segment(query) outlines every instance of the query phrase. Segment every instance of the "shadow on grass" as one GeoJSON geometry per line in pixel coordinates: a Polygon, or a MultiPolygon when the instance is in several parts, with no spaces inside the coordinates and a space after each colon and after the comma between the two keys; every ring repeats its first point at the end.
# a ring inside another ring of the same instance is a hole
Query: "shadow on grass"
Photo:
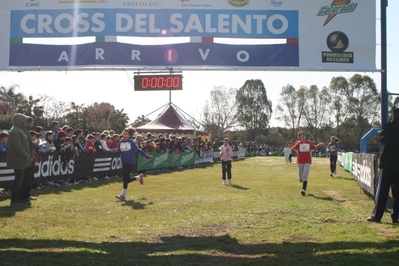
{"type": "Polygon", "coordinates": [[[240,185],[233,184],[228,187],[230,187],[241,190],[249,190],[249,188],[240,186],[240,185]]]}
{"type": "Polygon", "coordinates": [[[357,181],[353,178],[344,177],[337,175],[336,175],[330,179],[334,179],[345,180],[352,181],[356,182],[357,181]]]}
{"type": "Polygon", "coordinates": [[[27,202],[23,203],[10,203],[10,205],[8,206],[1,206],[0,209],[0,217],[13,217],[18,212],[20,212],[31,207],[31,202],[27,202]]]}
{"type": "MultiPolygon", "coordinates": [[[[128,206],[133,207],[131,208],[136,210],[140,209],[144,209],[147,206],[155,204],[152,202],[150,202],[146,204],[144,204],[138,201],[130,200],[128,200],[123,202],[123,206],[128,206]]],[[[144,198],[143,200],[145,200],[144,198]]]]}
{"type": "MultiPolygon", "coordinates": [[[[310,194],[307,195],[310,197],[312,197],[316,199],[331,201],[334,201],[334,199],[328,196],[329,197],[320,197],[313,194],[308,193],[310,194]]],[[[345,202],[345,199],[344,201],[340,201],[336,200],[339,202],[345,202]]]]}
{"type": "Polygon", "coordinates": [[[228,235],[191,237],[176,235],[161,237],[152,242],[107,242],[97,243],[82,241],[58,240],[36,240],[16,239],[0,240],[1,246],[0,252],[2,265],[112,265],[365,265],[394,265],[399,255],[398,251],[399,241],[393,240],[382,242],[335,242],[325,243],[303,242],[294,242],[251,244],[242,244],[228,235]]]}

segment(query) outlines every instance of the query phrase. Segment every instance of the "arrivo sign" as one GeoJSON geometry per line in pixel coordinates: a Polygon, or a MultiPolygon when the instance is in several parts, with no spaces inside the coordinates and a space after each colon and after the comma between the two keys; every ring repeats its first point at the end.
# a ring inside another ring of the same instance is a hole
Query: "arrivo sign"
{"type": "Polygon", "coordinates": [[[143,91],[164,90],[182,90],[182,75],[180,74],[167,75],[161,74],[154,74],[150,75],[134,75],[134,91],[143,91]]]}

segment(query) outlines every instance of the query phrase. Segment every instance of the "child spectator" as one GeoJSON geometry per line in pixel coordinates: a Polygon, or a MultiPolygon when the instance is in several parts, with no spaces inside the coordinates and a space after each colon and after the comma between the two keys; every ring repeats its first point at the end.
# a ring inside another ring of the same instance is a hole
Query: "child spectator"
{"type": "Polygon", "coordinates": [[[117,134],[111,135],[110,133],[110,136],[112,136],[113,141],[112,143],[113,147],[115,150],[116,151],[118,147],[118,144],[120,140],[120,136],[117,134]]]}
{"type": "Polygon", "coordinates": [[[96,149],[94,143],[95,139],[93,135],[91,134],[90,133],[87,137],[87,139],[85,149],[88,152],[96,152],[96,149]]]}
{"type": "Polygon", "coordinates": [[[54,135],[53,131],[47,131],[45,137],[44,142],[42,144],[42,152],[45,153],[49,153],[49,152],[53,153],[56,149],[54,145],[53,140],[54,135]]]}
{"type": "Polygon", "coordinates": [[[143,138],[141,134],[137,134],[135,137],[134,141],[138,148],[143,149],[143,138]]]}
{"type": "MultiPolygon", "coordinates": [[[[227,138],[224,138],[224,143],[220,148],[221,163],[222,169],[222,184],[225,185],[226,183],[226,175],[227,173],[227,178],[230,186],[232,184],[231,181],[232,175],[231,173],[232,163],[233,149],[231,141],[227,138]]],[[[208,146],[206,145],[204,144],[204,146],[208,146]]]]}
{"type": "Polygon", "coordinates": [[[65,132],[67,137],[73,138],[72,137],[74,133],[74,129],[72,127],[68,127],[70,128],[67,128],[65,132]]]}
{"type": "Polygon", "coordinates": [[[155,139],[154,144],[154,151],[156,151],[158,153],[162,152],[161,151],[159,141],[159,139],[155,139]]]}
{"type": "Polygon", "coordinates": [[[83,131],[81,129],[77,129],[77,131],[76,129],[74,135],[76,135],[78,141],[79,147],[80,145],[80,150],[85,151],[85,145],[86,145],[85,143],[86,141],[83,135],[83,131]]]}
{"type": "Polygon", "coordinates": [[[51,131],[52,131],[54,135],[53,136],[53,140],[56,140],[58,137],[58,132],[60,128],[60,125],[58,121],[53,121],[51,124],[51,131]]]}
{"type": "Polygon", "coordinates": [[[117,150],[114,147],[113,143],[113,139],[112,136],[108,135],[106,138],[106,150],[111,152],[115,152],[117,150]]]}
{"type": "Polygon", "coordinates": [[[29,130],[30,136],[31,134],[32,144],[33,142],[31,150],[32,151],[32,155],[35,161],[38,162],[40,161],[40,156],[39,152],[41,152],[41,145],[39,145],[39,138],[40,134],[37,132],[33,130],[29,130]]]}
{"type": "Polygon", "coordinates": [[[72,144],[72,138],[70,137],[65,137],[65,141],[64,142],[61,146],[60,153],[61,160],[63,164],[67,167],[69,166],[69,161],[73,158],[74,152],[74,147],[72,144]]]}
{"type": "Polygon", "coordinates": [[[72,138],[72,142],[74,153],[74,158],[79,156],[80,153],[83,152],[83,151],[80,145],[79,144],[78,137],[75,135],[73,135],[72,138]]]}
{"type": "Polygon", "coordinates": [[[4,153],[8,151],[8,144],[7,144],[9,136],[8,131],[4,130],[0,135],[0,152],[4,152],[4,153]]]}
{"type": "Polygon", "coordinates": [[[107,136],[103,131],[100,135],[100,141],[103,147],[103,150],[106,151],[107,151],[106,138],[107,136]]]}
{"type": "Polygon", "coordinates": [[[150,141],[152,140],[147,140],[146,142],[145,149],[147,152],[147,154],[151,155],[154,149],[154,144],[150,141]]]}
{"type": "Polygon", "coordinates": [[[94,135],[95,139],[94,145],[96,149],[96,150],[100,152],[105,150],[101,142],[101,140],[100,133],[98,132],[93,132],[92,134],[94,135]]]}
{"type": "Polygon", "coordinates": [[[59,131],[58,134],[58,138],[53,141],[54,145],[54,146],[56,149],[56,151],[60,151],[61,147],[64,143],[65,142],[66,134],[64,131],[59,131]]]}
{"type": "Polygon", "coordinates": [[[38,133],[39,135],[40,133],[40,137],[37,138],[39,143],[40,143],[41,139],[42,141],[44,129],[42,126],[36,126],[34,129],[34,131],[38,133]]]}

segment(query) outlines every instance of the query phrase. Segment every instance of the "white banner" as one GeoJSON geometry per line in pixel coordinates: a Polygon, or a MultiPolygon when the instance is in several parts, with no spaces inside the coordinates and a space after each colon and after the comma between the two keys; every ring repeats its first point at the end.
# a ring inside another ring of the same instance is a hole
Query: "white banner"
{"type": "Polygon", "coordinates": [[[294,1],[290,0],[156,0],[152,1],[92,0],[3,0],[0,15],[1,50],[0,55],[0,70],[8,70],[111,69],[121,68],[125,69],[178,67],[182,69],[200,70],[204,68],[227,69],[310,70],[319,71],[377,71],[375,65],[376,43],[376,5],[374,0],[351,1],[313,0],[294,1]]]}

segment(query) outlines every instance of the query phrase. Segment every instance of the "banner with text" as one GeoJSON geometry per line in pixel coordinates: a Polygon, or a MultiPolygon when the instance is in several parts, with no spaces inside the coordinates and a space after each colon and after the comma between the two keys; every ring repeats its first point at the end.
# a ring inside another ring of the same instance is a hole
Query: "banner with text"
{"type": "Polygon", "coordinates": [[[223,1],[205,0],[164,0],[142,1],[110,0],[3,0],[0,12],[0,46],[0,70],[116,69],[136,69],[148,66],[155,68],[178,67],[183,70],[211,68],[222,69],[246,69],[251,68],[277,70],[351,71],[376,71],[375,55],[376,51],[376,1],[370,0],[339,2],[327,0],[284,1],[264,0],[227,0],[223,1]]]}
{"type": "Polygon", "coordinates": [[[354,178],[357,182],[360,187],[372,195],[374,195],[375,191],[374,183],[376,173],[375,172],[375,155],[373,154],[359,153],[361,154],[353,153],[352,156],[353,164],[352,168],[354,169],[352,173],[354,178]]]}

